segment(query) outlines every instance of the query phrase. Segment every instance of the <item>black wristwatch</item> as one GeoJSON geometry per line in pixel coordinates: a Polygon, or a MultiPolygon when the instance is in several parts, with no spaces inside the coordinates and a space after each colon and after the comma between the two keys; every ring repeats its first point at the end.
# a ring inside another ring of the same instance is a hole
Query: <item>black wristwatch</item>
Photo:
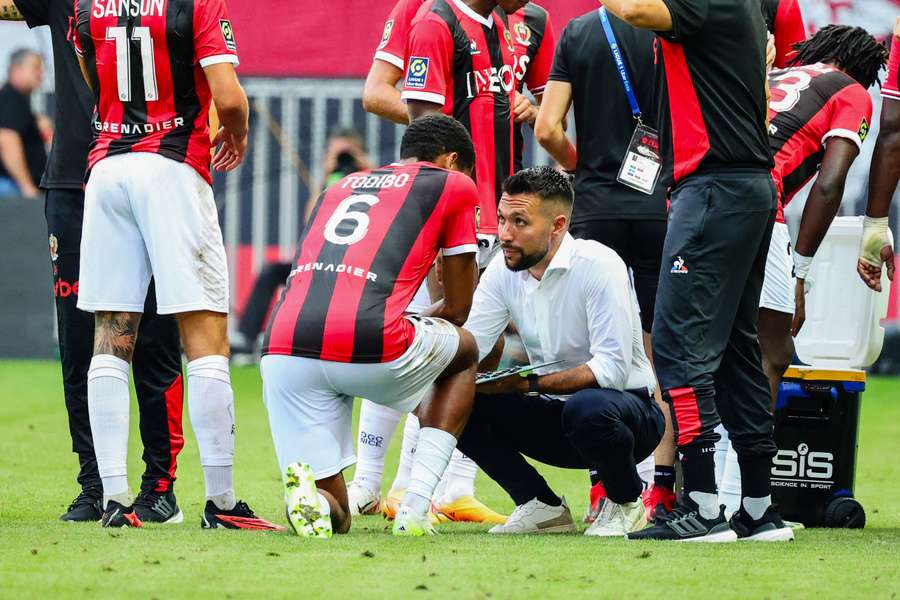
{"type": "Polygon", "coordinates": [[[526,378],[528,382],[528,391],[525,395],[529,397],[540,397],[539,382],[539,375],[535,373],[529,373],[526,378]]]}

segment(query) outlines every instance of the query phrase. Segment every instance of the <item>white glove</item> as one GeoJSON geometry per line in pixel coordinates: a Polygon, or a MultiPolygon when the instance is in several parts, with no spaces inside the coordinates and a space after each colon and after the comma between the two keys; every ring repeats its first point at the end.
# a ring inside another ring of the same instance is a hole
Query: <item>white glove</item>
{"type": "Polygon", "coordinates": [[[864,263],[874,267],[880,267],[883,263],[881,256],[881,250],[886,246],[891,246],[889,231],[888,217],[877,218],[873,218],[866,216],[863,221],[863,232],[859,252],[859,260],[864,263]]]}

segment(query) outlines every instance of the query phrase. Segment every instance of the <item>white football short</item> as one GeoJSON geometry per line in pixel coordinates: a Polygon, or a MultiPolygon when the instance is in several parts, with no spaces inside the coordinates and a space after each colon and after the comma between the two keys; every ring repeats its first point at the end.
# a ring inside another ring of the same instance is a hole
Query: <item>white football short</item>
{"type": "Polygon", "coordinates": [[[485,234],[477,233],[478,251],[477,259],[479,271],[483,271],[490,263],[492,259],[496,256],[500,249],[500,243],[497,235],[493,234],[485,234]]]}
{"type": "Polygon", "coordinates": [[[765,276],[759,307],[793,315],[795,308],[795,279],[793,273],[793,264],[791,243],[789,231],[786,224],[776,222],[774,225],[765,270],[765,276]]]}
{"type": "Polygon", "coordinates": [[[229,285],[226,256],[211,186],[190,166],[153,153],[131,153],[104,158],[93,167],[86,188],[81,254],[78,308],[87,311],[143,312],[148,286],[152,276],[155,280],[158,314],[170,314],[204,310],[225,313],[229,311],[229,285]]]}
{"type": "Polygon", "coordinates": [[[403,412],[413,411],[429,394],[435,381],[455,357],[459,343],[458,331],[450,322],[433,318],[410,318],[415,327],[415,336],[412,344],[400,358],[386,363],[346,363],[283,355],[267,355],[262,358],[263,400],[267,408],[275,448],[282,471],[292,462],[303,462],[310,465],[316,479],[330,477],[355,463],[355,437],[352,430],[352,413],[354,397],[364,397],[375,403],[403,412]]]}

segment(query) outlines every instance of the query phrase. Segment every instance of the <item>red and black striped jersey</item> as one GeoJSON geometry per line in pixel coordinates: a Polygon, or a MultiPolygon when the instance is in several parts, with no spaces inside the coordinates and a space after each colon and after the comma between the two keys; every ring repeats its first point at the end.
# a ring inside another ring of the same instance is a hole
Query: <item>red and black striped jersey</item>
{"type": "Polygon", "coordinates": [[[892,36],[892,41],[888,66],[888,71],[886,79],[881,89],[882,97],[886,99],[896,100],[900,101],[900,37],[896,36],[892,36]]]}
{"type": "Polygon", "coordinates": [[[412,26],[406,51],[406,71],[402,94],[404,100],[419,100],[441,105],[444,113],[458,119],[471,134],[476,152],[475,178],[479,193],[479,232],[489,234],[497,233],[497,207],[503,183],[513,172],[513,132],[514,126],[512,106],[516,83],[513,65],[514,48],[511,34],[493,14],[485,18],[471,9],[461,0],[435,0],[418,14],[412,26]]]}
{"type": "MultiPolygon", "coordinates": [[[[529,2],[524,8],[510,15],[506,15],[499,6],[494,13],[505,20],[506,27],[511,33],[514,45],[514,71],[517,82],[517,89],[520,93],[526,86],[533,95],[542,95],[550,76],[556,44],[556,35],[549,13],[543,8],[533,2],[529,2]]],[[[523,157],[524,139],[521,124],[514,127],[514,168],[517,172],[524,167],[523,157]]]]}
{"type": "Polygon", "coordinates": [[[795,44],[806,40],[806,30],[798,0],[762,0],[762,7],[768,31],[775,36],[776,56],[774,62],[774,68],[780,69],[785,67],[796,52],[793,48],[795,44]]]}
{"type": "Polygon", "coordinates": [[[300,240],[296,262],[275,311],[264,344],[264,354],[292,355],[338,362],[367,363],[389,362],[402,356],[414,339],[414,327],[403,315],[441,249],[445,256],[477,252],[475,225],[477,191],[474,182],[463,174],[441,169],[429,163],[419,162],[352,174],[326,190],[319,199],[300,240]]]}
{"type": "Polygon", "coordinates": [[[779,192],[778,222],[784,222],[783,209],[793,197],[817,172],[823,157],[827,141],[835,136],[846,139],[860,147],[868,132],[872,111],[871,98],[866,90],[849,75],[830,65],[815,64],[774,71],[769,76],[771,92],[769,138],[775,164],[772,173],[779,192]]]}
{"type": "Polygon", "coordinates": [[[674,164],[674,179],[677,183],[697,171],[727,168],[772,169],[772,160],[766,137],[766,95],[765,88],[767,31],[759,0],[665,0],[672,18],[672,30],[658,33],[661,40],[671,118],[670,122],[674,164]]]}
{"type": "Polygon", "coordinates": [[[75,0],[74,43],[77,52],[84,58],[96,101],[92,126],[93,136],[88,158],[88,169],[107,156],[132,152],[151,152],[191,165],[209,182],[210,146],[208,117],[212,96],[202,68],[219,63],[238,63],[234,33],[224,0],[75,0]]]}
{"type": "Polygon", "coordinates": [[[405,54],[411,26],[415,16],[427,0],[398,0],[392,9],[385,23],[381,39],[374,56],[374,60],[381,60],[393,65],[399,69],[403,70],[405,65],[405,54]]]}

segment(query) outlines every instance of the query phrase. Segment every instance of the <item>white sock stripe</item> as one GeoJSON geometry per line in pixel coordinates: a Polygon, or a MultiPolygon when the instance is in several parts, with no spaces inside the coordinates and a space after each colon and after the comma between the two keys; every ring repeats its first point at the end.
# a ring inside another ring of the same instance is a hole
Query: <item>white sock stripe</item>
{"type": "Polygon", "coordinates": [[[129,379],[130,366],[128,362],[113,355],[105,354],[92,356],[88,373],[88,381],[101,377],[112,377],[128,383],[129,379]]]}

